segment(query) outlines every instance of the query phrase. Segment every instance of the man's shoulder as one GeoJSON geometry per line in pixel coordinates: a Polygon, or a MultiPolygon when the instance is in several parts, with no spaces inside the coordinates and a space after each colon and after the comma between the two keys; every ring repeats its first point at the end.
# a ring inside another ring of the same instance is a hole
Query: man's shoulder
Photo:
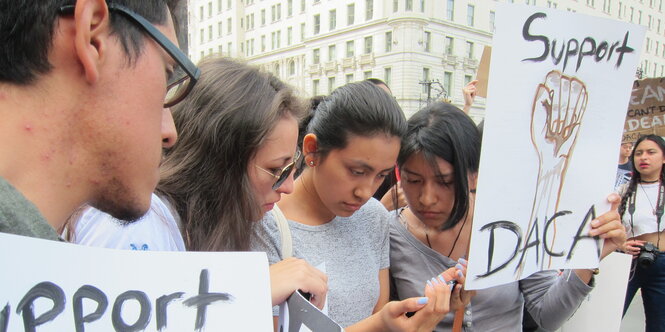
{"type": "Polygon", "coordinates": [[[28,200],[17,190],[0,176],[0,232],[46,239],[58,240],[59,237],[53,228],[46,221],[33,203],[28,200]]]}

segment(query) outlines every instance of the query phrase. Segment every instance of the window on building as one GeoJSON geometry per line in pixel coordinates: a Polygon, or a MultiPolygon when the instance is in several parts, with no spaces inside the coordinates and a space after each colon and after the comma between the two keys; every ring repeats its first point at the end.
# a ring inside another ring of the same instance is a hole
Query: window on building
{"type": "Polygon", "coordinates": [[[420,9],[423,14],[425,11],[425,0],[420,0],[420,9]]]}
{"type": "Polygon", "coordinates": [[[371,36],[369,36],[364,38],[364,54],[368,54],[372,53],[373,49],[373,37],[371,36]]]}
{"type": "Polygon", "coordinates": [[[292,36],[293,34],[293,29],[292,27],[288,27],[287,30],[287,46],[290,46],[292,44],[293,40],[292,36]]]}
{"type": "Polygon", "coordinates": [[[454,0],[447,0],[446,15],[447,20],[453,21],[454,19],[454,0]]]}
{"type": "Polygon", "coordinates": [[[473,59],[474,57],[474,43],[469,41],[467,41],[466,44],[466,54],[468,58],[473,59]]]}
{"type": "Polygon", "coordinates": [[[204,43],[205,33],[204,29],[200,29],[200,42],[201,44],[204,43]]]}
{"type": "MultiPolygon", "coordinates": [[[[222,0],[217,0],[217,5],[218,13],[221,13],[222,11],[222,0]]],[[[221,52],[221,47],[219,52],[220,54],[221,52]]]]}
{"type": "Polygon", "coordinates": [[[335,87],[335,77],[329,77],[328,80],[328,94],[331,94],[335,87]]]}
{"type": "MultiPolygon", "coordinates": [[[[222,46],[223,45],[218,45],[218,53],[221,54],[222,54],[223,51],[222,46]]],[[[221,1],[220,2],[221,4],[221,1]]]]}
{"type": "Polygon", "coordinates": [[[232,18],[228,18],[227,21],[227,34],[231,34],[232,32],[232,18]]]}
{"type": "Polygon", "coordinates": [[[392,31],[389,31],[385,33],[385,52],[391,52],[392,50],[392,31]]]}
{"type": "Polygon", "coordinates": [[[444,79],[443,86],[447,95],[451,95],[452,90],[453,86],[452,85],[453,77],[453,73],[451,72],[445,72],[444,75],[444,79]]]}
{"type": "Polygon", "coordinates": [[[445,37],[445,48],[444,50],[445,54],[449,55],[453,55],[454,47],[454,41],[453,37],[445,37]]]}
{"type": "Polygon", "coordinates": [[[278,32],[277,30],[276,36],[277,36],[276,40],[277,48],[280,48],[281,46],[281,30],[279,30],[278,32]]]}
{"type": "Polygon", "coordinates": [[[491,32],[494,32],[495,30],[495,13],[494,11],[490,11],[489,16],[489,27],[491,32]]]}
{"type": "Polygon", "coordinates": [[[328,61],[334,61],[336,58],[336,45],[329,45],[328,48],[328,61]]]}
{"type": "Polygon", "coordinates": [[[391,67],[387,67],[385,68],[384,69],[384,81],[389,88],[391,84],[391,67]]]}
{"type": "Polygon", "coordinates": [[[276,20],[276,7],[277,6],[273,5],[271,7],[271,22],[275,22],[276,20]]]}
{"type": "Polygon", "coordinates": [[[314,64],[319,64],[320,62],[320,49],[316,48],[317,49],[313,49],[312,58],[313,65],[314,64]]]}
{"type": "Polygon", "coordinates": [[[210,25],[208,27],[208,39],[209,41],[213,39],[213,27],[214,26],[210,25]]]}
{"type": "Polygon", "coordinates": [[[295,61],[291,60],[290,62],[289,60],[289,65],[288,69],[289,73],[288,71],[289,76],[294,76],[296,71],[295,61]]]}
{"type": "Polygon", "coordinates": [[[424,34],[424,51],[426,52],[430,52],[431,50],[431,32],[427,31],[425,31],[424,34]]]}
{"type": "Polygon", "coordinates": [[[352,3],[347,5],[347,25],[351,25],[354,24],[355,16],[355,4],[352,3]]]}
{"type": "Polygon", "coordinates": [[[261,52],[265,52],[266,48],[266,37],[267,36],[263,35],[261,37],[261,52]]]}
{"type": "Polygon", "coordinates": [[[363,74],[363,79],[366,80],[372,77],[372,71],[370,70],[366,71],[364,71],[363,74]]]}
{"type": "Polygon", "coordinates": [[[465,86],[473,80],[471,79],[473,79],[471,75],[465,75],[464,78],[464,86],[465,86]]]}
{"type": "Polygon", "coordinates": [[[320,14],[316,14],[315,16],[314,14],[314,21],[313,30],[313,34],[315,34],[315,35],[320,33],[320,14]]]}
{"type": "Polygon", "coordinates": [[[276,32],[272,32],[271,35],[271,50],[275,50],[276,48],[276,32]]]}
{"type": "Polygon", "coordinates": [[[393,13],[398,11],[398,8],[399,0],[393,0],[393,13]]]}
{"type": "Polygon", "coordinates": [[[204,17],[204,6],[200,6],[199,15],[199,20],[202,21],[203,21],[204,17]]]}
{"type": "Polygon", "coordinates": [[[347,58],[352,57],[355,55],[355,48],[354,41],[352,40],[346,42],[346,56],[347,58]]]}
{"type": "Polygon", "coordinates": [[[413,9],[413,0],[405,0],[405,10],[408,11],[412,11],[413,9]]]}
{"type": "Polygon", "coordinates": [[[287,0],[287,16],[290,17],[292,16],[293,12],[293,0],[287,0]]]}
{"type": "Polygon", "coordinates": [[[319,87],[320,83],[318,79],[316,79],[312,81],[312,94],[315,96],[319,95],[319,87]]]}
{"type": "Polygon", "coordinates": [[[263,9],[261,11],[261,25],[264,26],[266,22],[266,11],[267,10],[263,9]]]}
{"type": "Polygon", "coordinates": [[[334,9],[329,11],[329,30],[331,31],[335,29],[336,27],[336,10],[334,9]]]}
{"type": "Polygon", "coordinates": [[[300,28],[300,40],[301,42],[304,41],[305,37],[305,23],[301,23],[300,28]]]}
{"type": "Polygon", "coordinates": [[[212,9],[213,5],[212,7],[212,2],[208,2],[208,17],[212,17],[213,10],[212,9]]]}
{"type": "Polygon", "coordinates": [[[473,5],[468,5],[467,8],[467,25],[471,27],[475,26],[474,25],[475,11],[475,6],[473,5]]]}
{"type": "Polygon", "coordinates": [[[300,9],[301,13],[304,13],[306,8],[306,0],[301,0],[300,3],[300,9]]]}
{"type": "Polygon", "coordinates": [[[223,33],[223,28],[221,20],[219,23],[218,21],[218,37],[221,37],[223,33]]]}
{"type": "Polygon", "coordinates": [[[367,21],[372,19],[373,17],[374,6],[373,5],[373,0],[365,0],[366,12],[366,18],[365,18],[367,21]]]}
{"type": "Polygon", "coordinates": [[[228,10],[232,9],[232,0],[227,0],[227,9],[230,9],[228,10]]]}
{"type": "MultiPolygon", "coordinates": [[[[422,83],[429,83],[430,79],[430,68],[423,68],[422,71],[422,83]]],[[[427,95],[430,90],[431,86],[430,84],[422,84],[422,93],[427,95]]]]}
{"type": "Polygon", "coordinates": [[[278,3],[276,6],[276,13],[278,22],[280,19],[281,21],[281,15],[282,11],[281,10],[281,5],[282,7],[281,3],[278,3]]]}
{"type": "Polygon", "coordinates": [[[354,78],[354,74],[346,74],[345,78],[345,82],[346,84],[351,83],[353,82],[354,78]]]}
{"type": "Polygon", "coordinates": [[[204,58],[205,55],[204,51],[200,51],[200,59],[204,58]]]}
{"type": "Polygon", "coordinates": [[[232,42],[228,42],[227,45],[227,53],[230,57],[232,50],[232,42]]]}

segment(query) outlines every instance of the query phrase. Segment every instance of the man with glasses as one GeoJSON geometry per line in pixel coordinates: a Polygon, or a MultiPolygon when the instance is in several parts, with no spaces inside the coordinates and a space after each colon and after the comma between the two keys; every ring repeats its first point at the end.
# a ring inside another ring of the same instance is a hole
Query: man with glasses
{"type": "Polygon", "coordinates": [[[77,207],[87,203],[120,219],[131,221],[141,217],[149,207],[151,194],[157,183],[162,148],[173,146],[177,136],[169,108],[183,99],[198,79],[199,71],[176,46],[175,29],[170,13],[177,1],[151,0],[80,0],[76,1],[0,0],[0,137],[0,232],[4,232],[55,240],[67,219],[77,207]]]}

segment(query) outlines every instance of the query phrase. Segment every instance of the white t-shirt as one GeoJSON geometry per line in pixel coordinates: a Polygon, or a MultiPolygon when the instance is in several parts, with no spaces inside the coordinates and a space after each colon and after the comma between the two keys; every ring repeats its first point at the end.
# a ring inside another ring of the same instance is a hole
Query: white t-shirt
{"type": "Polygon", "coordinates": [[[87,208],[76,222],[72,242],[89,246],[134,250],[167,251],[185,251],[185,245],[177,222],[167,203],[152,193],[151,207],[145,216],[134,222],[126,224],[111,216],[94,208],[87,208]]]}
{"type": "Polygon", "coordinates": [[[627,234],[630,238],[644,234],[660,232],[665,228],[665,224],[659,227],[655,213],[658,201],[658,197],[660,185],[659,183],[652,183],[648,184],[638,183],[635,192],[635,205],[636,205],[631,224],[631,217],[629,211],[630,200],[626,205],[626,211],[623,217],[623,222],[626,227],[627,234]]]}

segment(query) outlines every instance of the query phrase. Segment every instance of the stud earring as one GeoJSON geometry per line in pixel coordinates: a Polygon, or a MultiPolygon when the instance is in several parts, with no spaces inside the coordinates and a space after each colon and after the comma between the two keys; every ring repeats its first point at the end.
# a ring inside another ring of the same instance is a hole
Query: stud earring
{"type": "Polygon", "coordinates": [[[312,166],[314,166],[314,162],[312,159],[310,162],[309,160],[309,165],[312,166]]]}

